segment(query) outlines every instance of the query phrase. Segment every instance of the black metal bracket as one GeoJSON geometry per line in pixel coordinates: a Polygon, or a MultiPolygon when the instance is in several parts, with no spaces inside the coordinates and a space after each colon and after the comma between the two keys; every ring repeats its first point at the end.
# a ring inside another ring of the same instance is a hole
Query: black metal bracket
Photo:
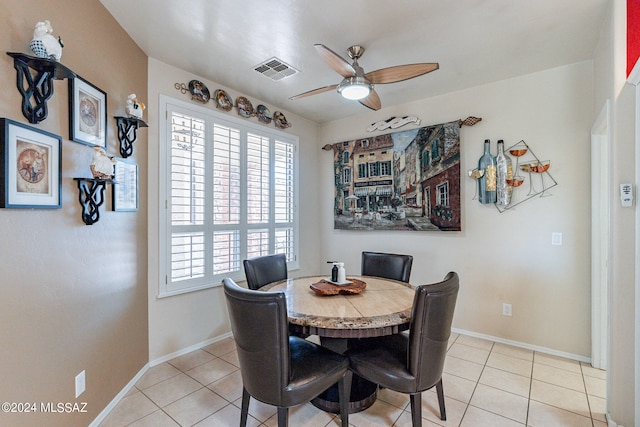
{"type": "Polygon", "coordinates": [[[147,123],[140,119],[129,117],[116,116],[115,118],[117,123],[118,133],[118,139],[120,143],[119,151],[123,158],[127,158],[133,154],[133,145],[137,138],[137,132],[140,127],[148,127],[147,123]]]}
{"type": "Polygon", "coordinates": [[[54,90],[53,79],[60,80],[71,78],[75,78],[76,74],[72,71],[58,62],[53,60],[31,56],[25,54],[12,52],[7,52],[8,55],[14,58],[14,67],[17,72],[16,86],[22,97],[22,114],[28,119],[30,123],[37,124],[46,119],[48,114],[47,105],[47,101],[53,96],[54,90]]]}
{"type": "Polygon", "coordinates": [[[107,183],[113,183],[113,180],[98,179],[90,178],[73,178],[77,181],[79,190],[79,201],[82,208],[82,220],[87,225],[91,225],[99,221],[100,216],[99,211],[99,207],[105,202],[104,193],[107,183]]]}

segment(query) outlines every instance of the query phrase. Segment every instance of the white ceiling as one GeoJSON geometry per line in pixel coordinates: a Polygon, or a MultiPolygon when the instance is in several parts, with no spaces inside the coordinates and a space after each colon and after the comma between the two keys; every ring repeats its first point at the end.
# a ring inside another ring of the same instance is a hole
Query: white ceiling
{"type": "MultiPolygon", "coordinates": [[[[233,98],[242,93],[255,103],[264,101],[271,110],[284,109],[318,122],[324,122],[368,111],[356,101],[346,101],[333,91],[293,101],[288,98],[299,93],[340,82],[341,78],[317,54],[313,45],[320,42],[347,59],[346,49],[355,43],[364,46],[366,51],[359,62],[366,72],[395,65],[420,62],[439,62],[440,70],[403,82],[376,86],[383,108],[592,58],[606,9],[607,0],[326,0],[319,1],[285,0],[99,0],[147,55],[223,85],[233,98]],[[255,66],[274,56],[297,68],[301,73],[275,82],[254,71],[255,66]]],[[[217,87],[208,87],[213,94],[217,87]]]]}

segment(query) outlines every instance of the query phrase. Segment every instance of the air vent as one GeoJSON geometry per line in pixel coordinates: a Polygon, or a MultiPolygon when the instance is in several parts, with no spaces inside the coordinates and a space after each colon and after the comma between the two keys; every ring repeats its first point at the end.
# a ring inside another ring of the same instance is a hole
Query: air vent
{"type": "Polygon", "coordinates": [[[293,75],[299,72],[299,71],[277,58],[273,57],[274,58],[269,59],[254,67],[255,71],[256,71],[271,79],[271,80],[278,81],[282,79],[293,75]]]}

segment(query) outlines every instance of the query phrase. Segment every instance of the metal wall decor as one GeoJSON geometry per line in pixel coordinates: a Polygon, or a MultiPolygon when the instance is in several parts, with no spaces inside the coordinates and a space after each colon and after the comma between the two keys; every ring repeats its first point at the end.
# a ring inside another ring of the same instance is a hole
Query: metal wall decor
{"type": "MultiPolygon", "coordinates": [[[[217,89],[213,94],[213,102],[216,107],[228,112],[235,106],[237,110],[237,114],[244,118],[257,117],[258,121],[265,124],[270,124],[272,121],[277,128],[286,129],[292,126],[283,113],[277,110],[272,116],[270,111],[265,105],[261,104],[254,109],[252,102],[247,97],[241,96],[236,98],[235,103],[226,91],[222,89],[217,89]]],[[[205,104],[211,99],[208,88],[201,82],[197,80],[191,80],[188,85],[184,83],[175,83],[174,88],[184,94],[189,93],[192,95],[191,100],[205,104]]]]}
{"type": "Polygon", "coordinates": [[[395,129],[403,126],[409,123],[414,123],[419,126],[421,120],[414,116],[406,116],[399,118],[394,116],[386,120],[379,121],[372,124],[365,129],[369,132],[378,131],[389,129],[395,129]]]}

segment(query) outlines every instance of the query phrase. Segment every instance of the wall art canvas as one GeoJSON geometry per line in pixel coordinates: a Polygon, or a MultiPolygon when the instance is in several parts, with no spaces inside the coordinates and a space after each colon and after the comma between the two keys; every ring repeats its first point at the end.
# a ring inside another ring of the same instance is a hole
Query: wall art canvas
{"type": "Polygon", "coordinates": [[[60,136],[5,118],[0,118],[0,150],[2,154],[0,158],[0,208],[61,208],[61,155],[62,141],[60,136]]]}
{"type": "Polygon", "coordinates": [[[446,123],[337,143],[333,145],[335,190],[334,197],[334,228],[349,230],[402,230],[425,231],[461,231],[460,178],[460,121],[446,123]]]}
{"type": "Polygon", "coordinates": [[[69,119],[70,139],[76,142],[91,146],[98,146],[106,149],[107,143],[106,118],[107,104],[106,93],[97,87],[85,80],[77,76],[78,77],[69,80],[69,119]]]}

